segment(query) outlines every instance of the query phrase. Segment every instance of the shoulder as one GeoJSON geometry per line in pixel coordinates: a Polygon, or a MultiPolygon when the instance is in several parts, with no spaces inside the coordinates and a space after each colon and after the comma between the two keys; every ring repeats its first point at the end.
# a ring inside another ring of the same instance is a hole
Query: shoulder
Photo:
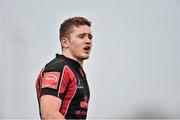
{"type": "Polygon", "coordinates": [[[51,72],[55,71],[58,72],[62,72],[65,66],[67,65],[63,59],[54,58],[54,59],[45,65],[43,73],[44,72],[51,72]]]}

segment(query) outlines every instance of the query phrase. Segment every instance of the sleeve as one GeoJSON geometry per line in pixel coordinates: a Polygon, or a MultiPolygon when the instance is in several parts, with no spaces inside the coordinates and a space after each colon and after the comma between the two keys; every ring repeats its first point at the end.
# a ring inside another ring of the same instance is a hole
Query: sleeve
{"type": "MultiPolygon", "coordinates": [[[[61,92],[60,94],[60,88],[61,84],[69,84],[68,83],[68,79],[64,80],[62,79],[66,78],[67,75],[66,74],[64,71],[65,71],[65,65],[61,63],[51,63],[46,65],[44,71],[42,72],[41,89],[40,96],[45,95],[51,95],[57,97],[61,99],[63,99],[64,93],[65,92],[61,92]],[[63,83],[62,82],[63,80],[63,83]]],[[[66,89],[67,85],[64,85],[64,88],[62,89],[66,89]]]]}

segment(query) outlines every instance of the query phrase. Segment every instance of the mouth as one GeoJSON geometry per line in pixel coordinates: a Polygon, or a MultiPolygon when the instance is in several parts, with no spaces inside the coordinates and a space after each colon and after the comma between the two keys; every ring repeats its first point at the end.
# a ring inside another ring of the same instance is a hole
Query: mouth
{"type": "Polygon", "coordinates": [[[91,47],[89,46],[85,46],[87,47],[84,47],[85,52],[88,52],[89,53],[91,49],[91,47]]]}

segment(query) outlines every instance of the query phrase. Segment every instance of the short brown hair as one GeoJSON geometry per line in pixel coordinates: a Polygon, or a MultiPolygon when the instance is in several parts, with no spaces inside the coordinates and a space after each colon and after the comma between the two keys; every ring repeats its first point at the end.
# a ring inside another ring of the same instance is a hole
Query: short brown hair
{"type": "Polygon", "coordinates": [[[74,29],[72,29],[74,26],[77,27],[81,25],[86,25],[90,27],[91,27],[91,22],[85,18],[83,17],[79,17],[75,16],[77,17],[72,17],[65,20],[60,26],[59,33],[59,35],[60,41],[62,37],[69,37],[69,34],[73,32],[72,30],[74,29]]]}

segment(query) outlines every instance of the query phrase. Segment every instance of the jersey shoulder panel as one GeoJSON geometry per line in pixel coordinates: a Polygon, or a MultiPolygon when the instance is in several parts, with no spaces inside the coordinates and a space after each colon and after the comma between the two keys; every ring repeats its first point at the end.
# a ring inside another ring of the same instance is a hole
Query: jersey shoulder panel
{"type": "Polygon", "coordinates": [[[54,59],[45,65],[45,68],[43,72],[58,72],[62,73],[64,68],[66,64],[64,61],[65,60],[58,59],[56,58],[54,59]]]}

